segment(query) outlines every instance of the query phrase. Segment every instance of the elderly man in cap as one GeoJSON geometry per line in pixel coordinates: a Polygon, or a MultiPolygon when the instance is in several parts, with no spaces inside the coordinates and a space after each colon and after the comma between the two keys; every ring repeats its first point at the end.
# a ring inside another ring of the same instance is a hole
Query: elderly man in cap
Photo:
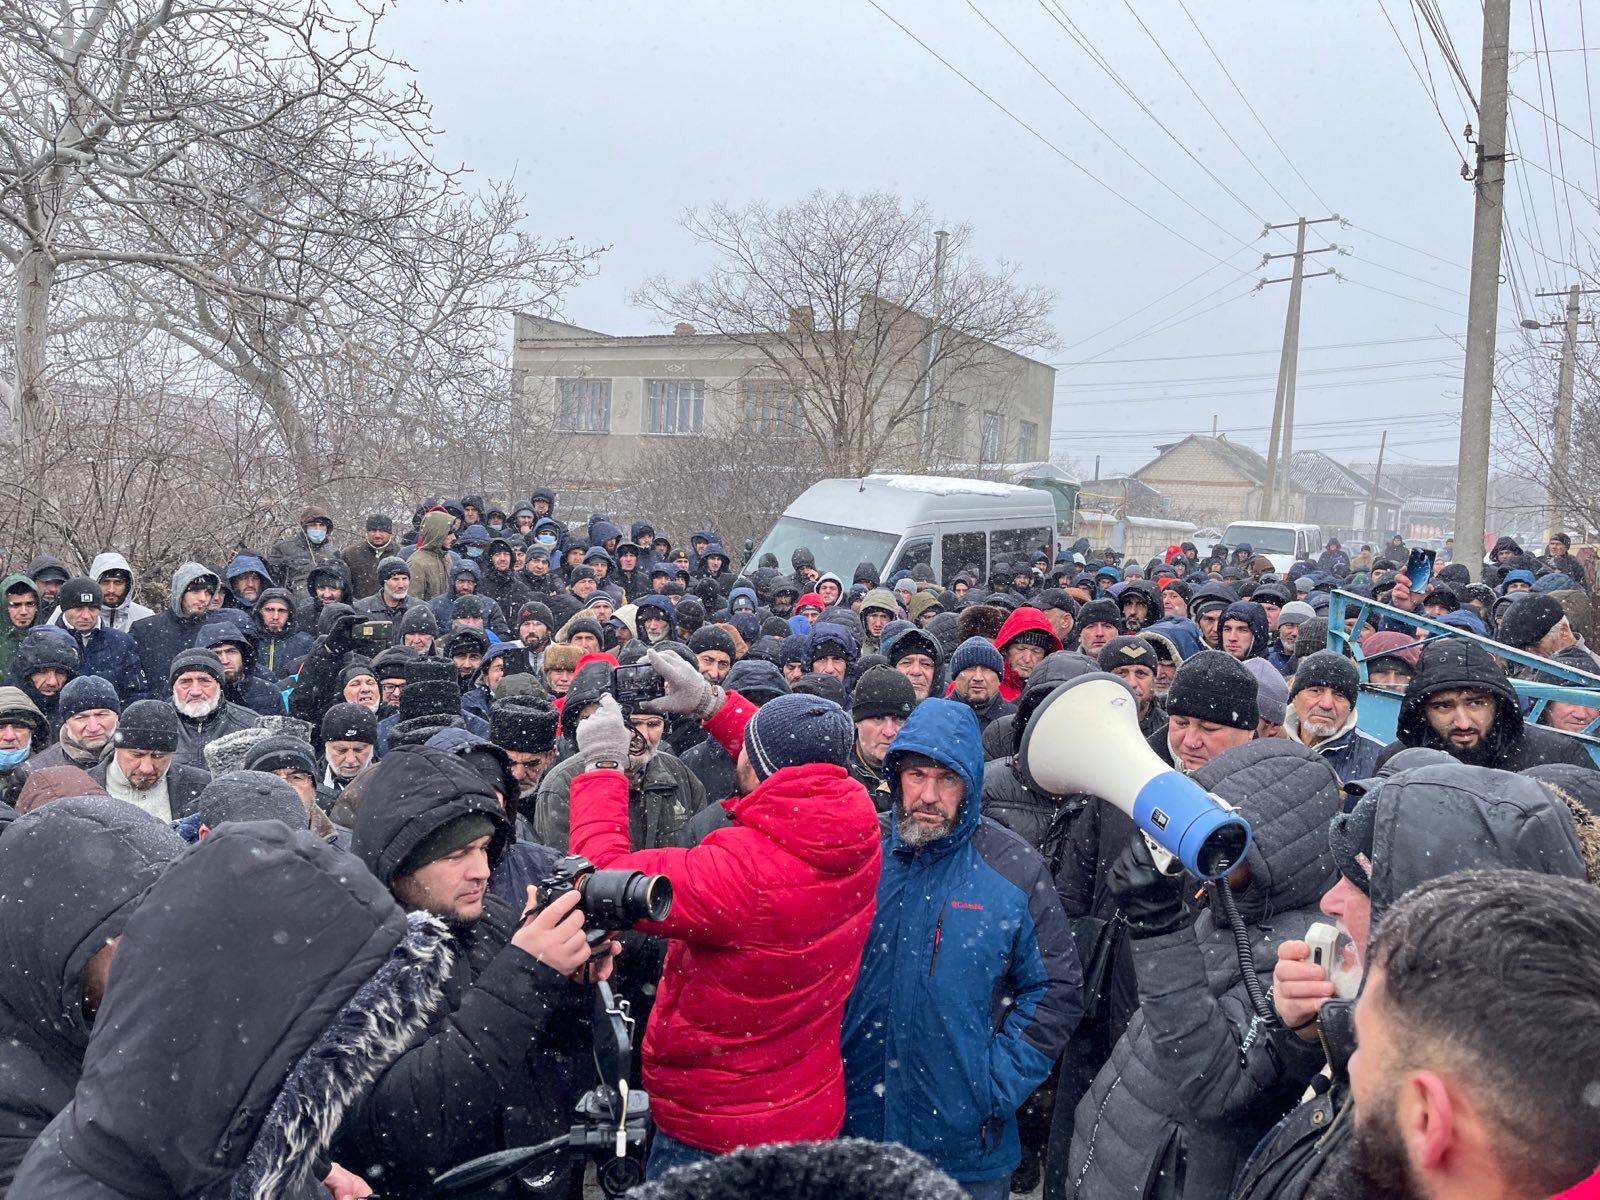
{"type": "Polygon", "coordinates": [[[1154,700],[1158,661],[1154,646],[1147,638],[1140,636],[1119,636],[1106,643],[1099,652],[1098,663],[1100,670],[1116,675],[1130,687],[1138,702],[1140,732],[1148,737],[1168,721],[1168,713],[1154,700]]]}
{"type": "Polygon", "coordinates": [[[222,662],[214,652],[204,649],[189,649],[173,658],[168,674],[171,702],[179,717],[177,756],[180,763],[201,769],[205,767],[204,749],[207,744],[229,733],[256,726],[260,718],[256,712],[227,700],[224,694],[226,676],[222,662]]]}
{"type": "Polygon", "coordinates": [[[199,795],[210,780],[209,772],[174,759],[180,743],[179,716],[172,706],[162,701],[147,700],[134,702],[123,710],[111,739],[112,752],[89,773],[115,798],[126,801],[169,823],[195,813],[199,795]]]}
{"type": "Polygon", "coordinates": [[[1291,675],[1301,626],[1316,616],[1315,610],[1303,600],[1294,600],[1283,605],[1278,614],[1275,634],[1267,651],[1267,660],[1285,676],[1291,675]]]}
{"type": "Polygon", "coordinates": [[[1225,750],[1254,739],[1259,725],[1259,683],[1242,662],[1219,651],[1203,651],[1187,659],[1176,671],[1167,699],[1168,724],[1148,738],[1151,747],[1166,763],[1190,774],[1225,750]]]}
{"type": "Polygon", "coordinates": [[[109,681],[125,704],[146,697],[147,687],[137,646],[129,634],[101,624],[103,601],[101,587],[91,578],[79,576],[66,580],[59,596],[59,623],[71,634],[79,655],[80,674],[99,676],[109,681]]]}
{"type": "Polygon", "coordinates": [[[692,848],[629,852],[629,779],[624,773],[631,737],[621,710],[609,694],[577,728],[580,773],[570,782],[571,848],[600,867],[667,874],[674,886],[672,911],[661,921],[640,923],[639,930],[670,939],[657,1002],[643,1045],[643,1074],[658,1126],[646,1169],[648,1177],[746,1145],[834,1138],[843,1124],[845,1095],[839,1038],[844,1006],[862,958],[880,866],[879,825],[872,804],[845,767],[855,735],[848,714],[828,700],[797,694],[776,697],[760,708],[708,680],[675,654],[650,651],[648,659],[665,681],[666,695],[642,706],[659,713],[694,717],[735,758],[740,798],[727,804],[733,821],[692,848]]]}
{"type": "Polygon", "coordinates": [[[1359,671],[1354,663],[1334,651],[1320,651],[1301,659],[1289,691],[1290,707],[1284,722],[1286,735],[1315,750],[1334,770],[1341,780],[1371,779],[1377,772],[1377,762],[1385,743],[1358,728],[1359,671]]]}
{"type": "Polygon", "coordinates": [[[107,752],[123,706],[115,688],[106,680],[94,675],[80,675],[67,683],[60,693],[57,709],[59,736],[57,743],[34,758],[33,767],[74,766],[87,771],[98,765],[107,752]]]}
{"type": "Polygon", "coordinates": [[[330,796],[337,797],[357,774],[374,760],[377,735],[377,715],[365,705],[341,701],[330,706],[325,713],[320,727],[322,756],[322,769],[320,773],[320,789],[330,796]]]}
{"type": "Polygon", "coordinates": [[[353,607],[356,613],[400,623],[410,609],[421,606],[424,602],[410,595],[411,575],[406,560],[393,556],[387,556],[380,561],[376,569],[379,586],[374,592],[356,601],[353,607]]]}
{"type": "Polygon", "coordinates": [[[50,735],[49,724],[43,713],[21,688],[0,685],[0,802],[14,805],[28,774],[28,762],[31,755],[46,748],[50,735]]]}
{"type": "Polygon", "coordinates": [[[1547,658],[1552,658],[1570,646],[1580,646],[1592,664],[1587,669],[1592,672],[1600,670],[1600,659],[1572,629],[1564,608],[1554,596],[1547,594],[1531,594],[1512,603],[1501,618],[1496,631],[1496,638],[1508,646],[1547,658]]]}

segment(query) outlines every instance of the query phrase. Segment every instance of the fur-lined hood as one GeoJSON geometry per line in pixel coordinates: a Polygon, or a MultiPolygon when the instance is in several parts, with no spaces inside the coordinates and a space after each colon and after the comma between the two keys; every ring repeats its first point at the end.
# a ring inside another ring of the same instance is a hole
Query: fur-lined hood
{"type": "Polygon", "coordinates": [[[347,1112],[364,1098],[374,1081],[412,1042],[440,1006],[451,962],[448,930],[432,916],[404,913],[381,884],[336,847],[272,821],[225,825],[169,867],[129,921],[73,1099],[28,1152],[11,1193],[41,1200],[107,1193],[144,1200],[177,1196],[261,1200],[302,1196],[347,1112]]]}

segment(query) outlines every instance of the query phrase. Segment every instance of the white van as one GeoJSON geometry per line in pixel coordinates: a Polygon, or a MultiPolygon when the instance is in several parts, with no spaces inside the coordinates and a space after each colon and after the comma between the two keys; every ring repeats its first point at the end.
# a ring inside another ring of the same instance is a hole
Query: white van
{"type": "Polygon", "coordinates": [[[1041,549],[1055,559],[1055,505],[1049,493],[1014,485],[934,476],[871,475],[863,479],[828,479],[816,483],[794,501],[751,555],[753,565],[767,552],[775,556],[782,571],[791,570],[791,553],[802,546],[811,549],[819,572],[835,572],[849,586],[854,569],[864,560],[872,562],[884,580],[919,563],[930,565],[936,579],[946,585],[962,570],[975,571],[981,584],[994,562],[1026,563],[1041,549]]]}
{"type": "Polygon", "coordinates": [[[1276,572],[1282,574],[1296,561],[1302,560],[1315,562],[1323,551],[1324,541],[1320,526],[1309,524],[1266,522],[1233,522],[1225,529],[1220,540],[1230,553],[1242,543],[1249,543],[1254,554],[1264,555],[1271,561],[1276,572]]]}

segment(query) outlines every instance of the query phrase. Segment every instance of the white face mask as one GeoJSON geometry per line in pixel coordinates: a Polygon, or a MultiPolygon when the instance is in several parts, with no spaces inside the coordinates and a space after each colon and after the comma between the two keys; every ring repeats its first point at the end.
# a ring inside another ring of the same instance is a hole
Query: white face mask
{"type": "Polygon", "coordinates": [[[327,531],[318,527],[314,527],[306,529],[306,535],[309,542],[314,545],[319,545],[325,542],[327,537],[327,531]]]}

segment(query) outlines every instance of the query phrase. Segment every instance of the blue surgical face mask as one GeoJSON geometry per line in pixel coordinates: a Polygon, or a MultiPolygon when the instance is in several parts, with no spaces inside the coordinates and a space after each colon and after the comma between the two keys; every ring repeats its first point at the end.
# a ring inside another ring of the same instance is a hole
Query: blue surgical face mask
{"type": "Polygon", "coordinates": [[[466,549],[466,553],[469,558],[477,559],[483,555],[483,550],[474,544],[466,549]]]}
{"type": "Polygon", "coordinates": [[[10,750],[0,750],[0,771],[9,771],[20,765],[28,758],[29,749],[25,747],[20,749],[10,750]]]}
{"type": "Polygon", "coordinates": [[[319,527],[306,528],[306,535],[309,542],[314,545],[319,545],[326,541],[327,535],[327,531],[319,527]]]}
{"type": "Polygon", "coordinates": [[[548,548],[556,546],[556,536],[548,534],[540,534],[536,540],[539,544],[548,548]]]}

